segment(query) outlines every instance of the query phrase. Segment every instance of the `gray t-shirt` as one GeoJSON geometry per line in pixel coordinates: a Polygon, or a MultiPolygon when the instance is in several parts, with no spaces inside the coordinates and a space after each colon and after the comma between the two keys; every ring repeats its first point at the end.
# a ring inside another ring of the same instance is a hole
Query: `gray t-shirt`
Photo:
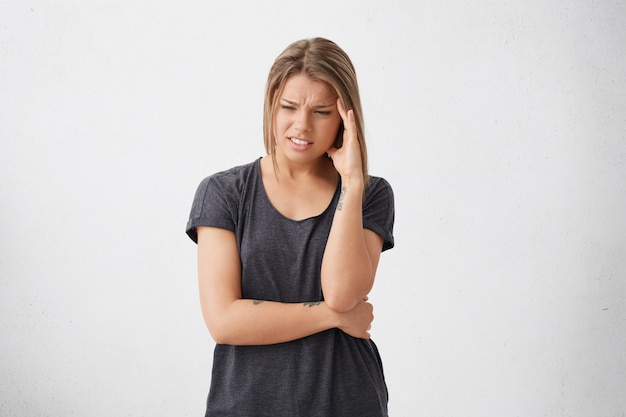
{"type": "MultiPolygon", "coordinates": [[[[219,344],[215,346],[211,384],[207,404],[206,416],[273,417],[309,416],[314,417],[387,417],[387,391],[380,357],[374,341],[354,338],[338,329],[331,329],[295,341],[263,346],[236,346],[219,344]]],[[[265,192],[261,178],[260,159],[251,163],[215,174],[203,180],[197,189],[186,231],[190,238],[197,242],[196,226],[210,226],[224,228],[235,233],[241,261],[243,298],[291,303],[323,300],[320,273],[322,258],[339,197],[340,183],[328,208],[318,216],[298,221],[286,218],[272,206],[265,192]]],[[[384,238],[383,250],[393,248],[394,199],[390,185],[382,178],[372,177],[363,201],[363,225],[384,238]]]]}

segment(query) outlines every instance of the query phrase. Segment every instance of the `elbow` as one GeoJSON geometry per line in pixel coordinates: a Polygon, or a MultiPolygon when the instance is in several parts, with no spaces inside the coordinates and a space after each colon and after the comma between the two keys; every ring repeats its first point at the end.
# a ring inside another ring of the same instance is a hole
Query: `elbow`
{"type": "Polygon", "coordinates": [[[216,344],[229,344],[228,341],[228,336],[217,330],[210,327],[209,328],[209,333],[211,337],[216,344]]]}
{"type": "Polygon", "coordinates": [[[215,344],[222,345],[235,345],[227,338],[222,338],[218,336],[214,336],[212,332],[211,334],[212,338],[215,343],[215,344]]]}
{"type": "Polygon", "coordinates": [[[328,308],[336,312],[343,313],[350,311],[356,307],[358,303],[367,300],[367,296],[371,289],[373,280],[370,279],[369,282],[362,281],[356,284],[348,285],[338,282],[322,282],[322,290],[325,302],[328,308]]]}
{"type": "Polygon", "coordinates": [[[324,298],[328,308],[333,311],[339,313],[345,313],[350,311],[356,306],[360,299],[354,297],[350,297],[334,295],[331,295],[324,298]]]}
{"type": "Polygon", "coordinates": [[[209,332],[212,338],[216,344],[223,344],[234,345],[238,344],[238,340],[233,337],[234,335],[230,332],[217,329],[213,328],[209,328],[209,332]]]}
{"type": "Polygon", "coordinates": [[[206,326],[213,341],[218,344],[224,344],[224,335],[217,329],[213,326],[206,322],[206,326]]]}
{"type": "Polygon", "coordinates": [[[232,332],[228,332],[228,326],[222,325],[219,322],[211,321],[205,318],[205,323],[211,337],[216,344],[233,344],[234,340],[232,338],[232,332]]]}

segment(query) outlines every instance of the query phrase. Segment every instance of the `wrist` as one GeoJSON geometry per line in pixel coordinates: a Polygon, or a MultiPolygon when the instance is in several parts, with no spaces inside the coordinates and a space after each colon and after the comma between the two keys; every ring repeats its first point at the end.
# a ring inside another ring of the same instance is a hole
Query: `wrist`
{"type": "Polygon", "coordinates": [[[364,181],[363,176],[362,174],[359,174],[355,175],[342,175],[341,177],[341,181],[342,187],[349,187],[353,189],[363,189],[364,187],[364,181]]]}
{"type": "Polygon", "coordinates": [[[324,308],[326,313],[327,321],[329,328],[339,328],[343,325],[342,318],[342,314],[330,308],[325,301],[321,303],[324,308]]]}

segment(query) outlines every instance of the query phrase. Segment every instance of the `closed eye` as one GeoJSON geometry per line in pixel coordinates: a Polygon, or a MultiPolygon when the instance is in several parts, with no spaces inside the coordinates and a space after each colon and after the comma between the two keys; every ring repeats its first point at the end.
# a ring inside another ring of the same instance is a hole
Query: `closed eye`
{"type": "Polygon", "coordinates": [[[315,112],[318,113],[318,114],[326,116],[331,114],[331,111],[325,111],[319,110],[315,112]]]}

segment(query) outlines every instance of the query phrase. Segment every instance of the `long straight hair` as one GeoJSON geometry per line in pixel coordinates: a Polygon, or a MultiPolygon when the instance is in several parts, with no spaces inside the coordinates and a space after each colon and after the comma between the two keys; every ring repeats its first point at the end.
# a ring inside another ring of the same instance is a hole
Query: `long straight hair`
{"type": "MultiPolygon", "coordinates": [[[[264,142],[266,151],[275,160],[276,143],[274,123],[274,114],[278,100],[287,80],[296,75],[304,74],[313,80],[323,82],[329,85],[343,102],[346,110],[353,110],[361,153],[364,180],[366,185],[369,181],[367,158],[367,151],[364,133],[364,126],[361,102],[355,69],[349,57],[340,47],[330,40],[319,37],[297,41],[288,46],[275,60],[269,72],[265,93],[263,126],[264,130],[264,142]]],[[[342,122],[338,130],[334,145],[337,149],[342,146],[344,128],[342,122]]]]}

